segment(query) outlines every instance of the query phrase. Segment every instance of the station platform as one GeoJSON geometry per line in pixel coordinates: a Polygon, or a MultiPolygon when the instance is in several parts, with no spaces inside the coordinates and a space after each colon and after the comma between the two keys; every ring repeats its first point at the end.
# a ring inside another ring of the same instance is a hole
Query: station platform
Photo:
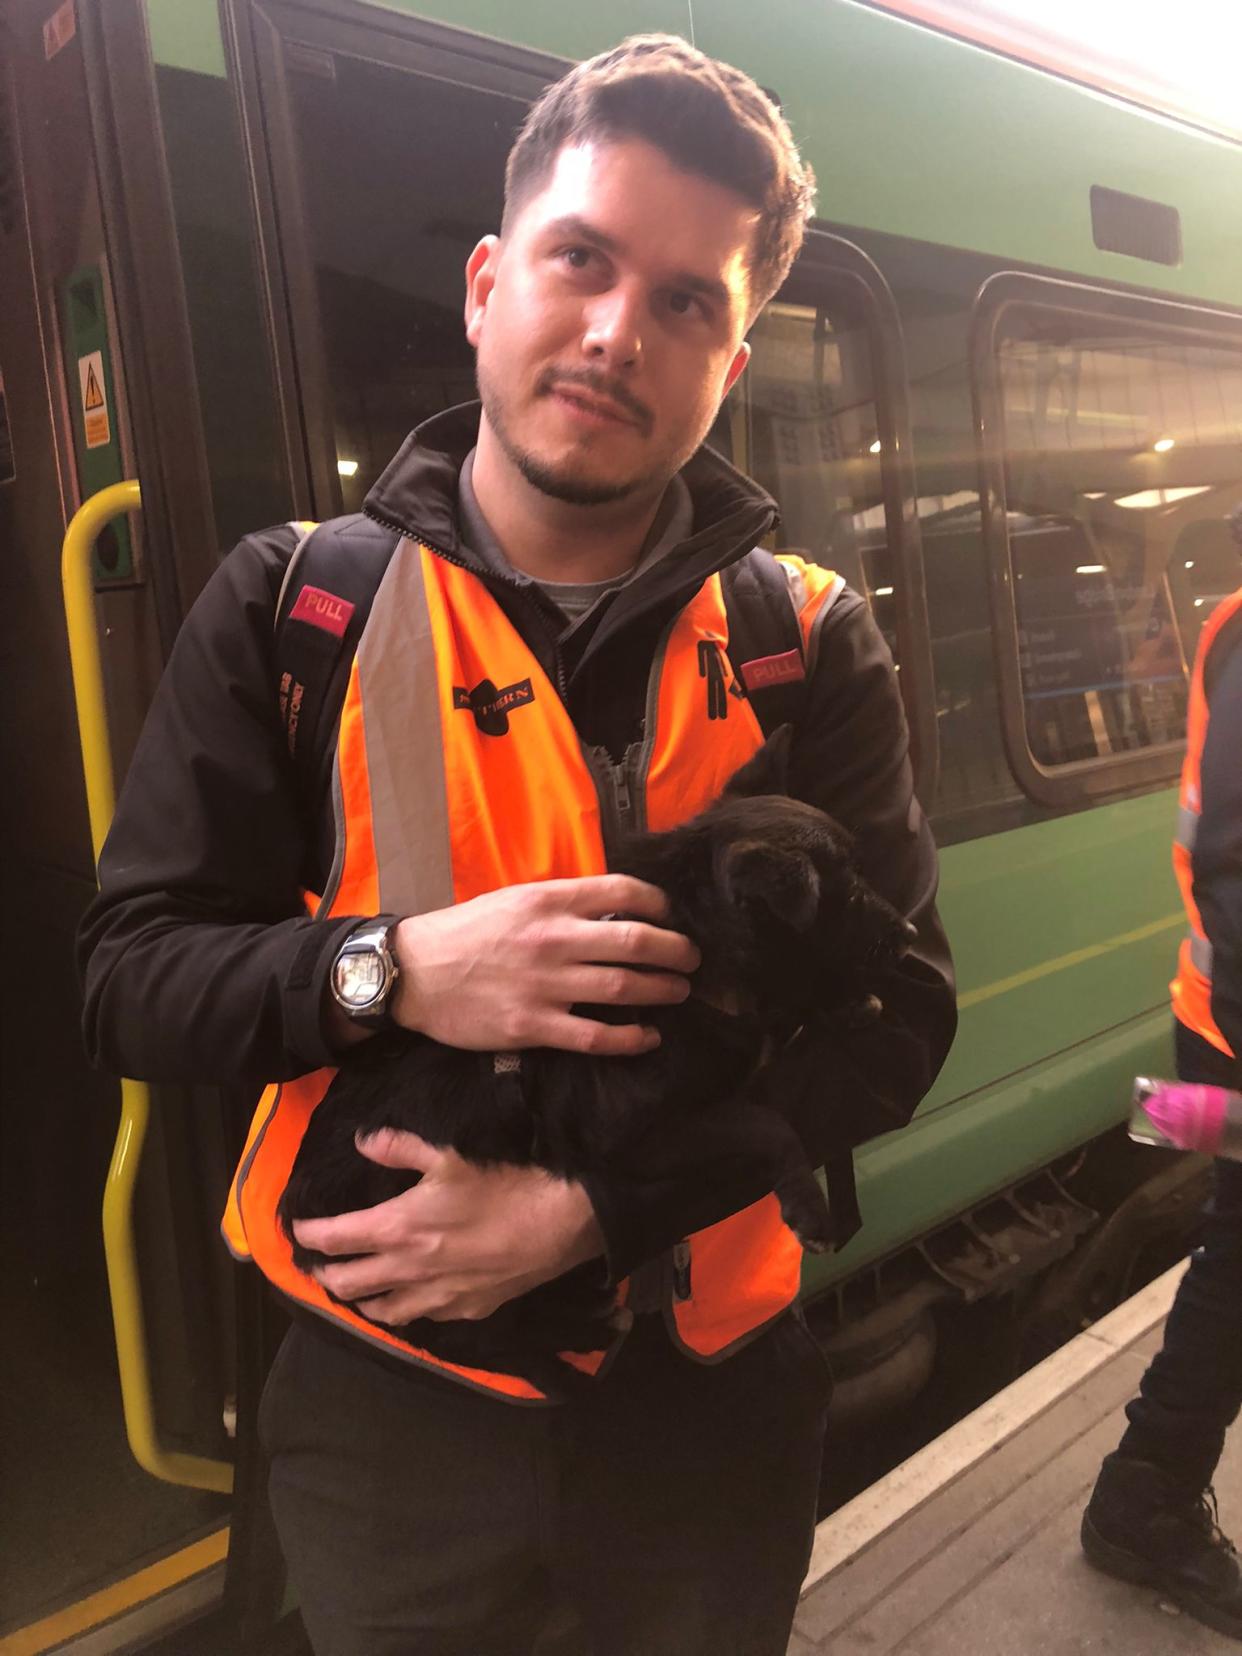
{"type": "MultiPolygon", "coordinates": [[[[1116,1446],[1125,1424],[1122,1411],[1162,1338],[1163,1325],[1185,1264],[1165,1274],[820,1524],[788,1655],[888,1656],[1214,1656],[1242,1652],[1239,1642],[1206,1628],[1151,1591],[1116,1581],[1088,1566],[1077,1541],[1081,1514],[1104,1454],[1116,1446]]],[[[1235,1538],[1242,1534],[1242,1432],[1231,1433],[1216,1481],[1223,1529],[1235,1538]]]]}

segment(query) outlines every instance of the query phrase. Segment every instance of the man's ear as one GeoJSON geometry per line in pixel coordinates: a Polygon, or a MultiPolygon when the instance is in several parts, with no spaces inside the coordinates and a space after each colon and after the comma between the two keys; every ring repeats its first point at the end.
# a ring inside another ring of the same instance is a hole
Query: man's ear
{"type": "Polygon", "coordinates": [[[757,752],[733,774],[723,790],[724,795],[732,797],[752,797],[768,794],[784,795],[788,793],[789,765],[794,726],[786,724],[779,727],[757,752]]]}
{"type": "Polygon", "coordinates": [[[748,341],[743,340],[728,370],[722,395],[722,401],[737,382],[746,368],[751,356],[751,347],[748,341]]]}
{"type": "Polygon", "coordinates": [[[470,344],[477,348],[484,315],[493,289],[501,252],[501,239],[493,234],[481,239],[468,258],[465,269],[466,287],[464,314],[466,336],[470,344]]]}
{"type": "Polygon", "coordinates": [[[808,931],[818,914],[821,887],[818,873],[813,862],[804,853],[774,846],[761,840],[740,840],[724,844],[717,855],[717,876],[729,901],[739,907],[763,906],[795,930],[808,931]]]}

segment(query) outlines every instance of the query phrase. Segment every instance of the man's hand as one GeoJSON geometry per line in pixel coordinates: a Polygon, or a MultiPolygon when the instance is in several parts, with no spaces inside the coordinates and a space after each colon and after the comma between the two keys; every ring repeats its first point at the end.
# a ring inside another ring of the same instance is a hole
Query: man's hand
{"type": "Polygon", "coordinates": [[[394,1326],[422,1317],[438,1320],[483,1319],[509,1300],[604,1252],[602,1238],[585,1190],[537,1168],[478,1167],[450,1150],[435,1149],[413,1133],[385,1130],[357,1142],[360,1153],[385,1166],[419,1169],[424,1176],[415,1187],[371,1209],[325,1218],[293,1222],[298,1243],[326,1254],[364,1256],[318,1267],[314,1276],[333,1293],[375,1321],[394,1326]]]}
{"type": "Polygon", "coordinates": [[[455,906],[400,921],[393,941],[400,972],[392,1015],[400,1025],[461,1049],[510,1051],[538,1045],[603,1055],[634,1055],[658,1045],[658,1034],[642,1024],[611,1025],[571,1014],[574,1003],[640,1006],[683,1002],[690,991],[686,976],[699,965],[698,951],[686,937],[659,926],[668,913],[668,899],[658,888],[627,876],[610,874],[511,886],[455,906]],[[603,919],[614,912],[628,916],[622,920],[603,919]]]}

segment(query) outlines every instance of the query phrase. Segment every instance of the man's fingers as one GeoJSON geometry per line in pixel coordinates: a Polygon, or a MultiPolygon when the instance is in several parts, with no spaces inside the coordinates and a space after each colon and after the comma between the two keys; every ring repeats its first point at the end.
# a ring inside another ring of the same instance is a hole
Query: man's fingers
{"type": "Polygon", "coordinates": [[[580,927],[581,939],[576,948],[577,958],[591,962],[606,961],[688,974],[697,970],[702,960],[696,945],[682,934],[627,917],[614,920],[585,923],[580,927]]]}
{"type": "Polygon", "coordinates": [[[390,1128],[384,1128],[368,1135],[358,1134],[354,1140],[359,1152],[370,1160],[384,1166],[430,1172],[444,1156],[444,1152],[429,1144],[413,1132],[390,1128]]]}
{"type": "Polygon", "coordinates": [[[420,1318],[438,1322],[452,1320],[479,1320],[492,1314],[505,1300],[472,1292],[422,1292],[405,1288],[399,1288],[386,1294],[355,1303],[355,1309],[372,1320],[391,1327],[397,1327],[420,1318]]]}
{"type": "Polygon", "coordinates": [[[410,1192],[405,1191],[387,1201],[369,1208],[326,1218],[294,1220],[292,1227],[296,1240],[305,1248],[331,1256],[378,1253],[400,1239],[402,1218],[410,1192]]]}
{"type": "Polygon", "coordinates": [[[649,1026],[638,1024],[613,1025],[567,1013],[548,1015],[541,1025],[533,1044],[598,1056],[636,1056],[660,1046],[659,1032],[649,1026]]]}
{"type": "Polygon", "coordinates": [[[358,1302],[364,1297],[380,1295],[409,1285],[410,1269],[408,1261],[396,1266],[389,1255],[364,1257],[316,1267],[312,1274],[326,1289],[338,1298],[350,1302],[358,1302]]]}
{"type": "Polygon", "coordinates": [[[690,993],[690,984],[684,976],[656,972],[627,970],[624,966],[584,966],[572,975],[572,998],[575,1003],[642,1006],[647,1005],[676,1005],[684,1001],[690,993]]]}
{"type": "Polygon", "coordinates": [[[546,883],[549,893],[557,888],[567,897],[567,911],[589,919],[597,919],[612,913],[631,915],[657,924],[666,918],[669,910],[669,899],[661,888],[627,875],[607,874],[546,883]]]}

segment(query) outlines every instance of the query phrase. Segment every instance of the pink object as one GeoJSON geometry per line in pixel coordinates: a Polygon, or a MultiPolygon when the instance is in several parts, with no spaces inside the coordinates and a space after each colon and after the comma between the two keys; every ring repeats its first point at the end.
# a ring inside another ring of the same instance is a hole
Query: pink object
{"type": "Polygon", "coordinates": [[[355,608],[354,604],[316,587],[304,586],[289,614],[289,619],[300,621],[330,633],[337,637],[342,637],[355,608]]]}
{"type": "Polygon", "coordinates": [[[755,691],[774,684],[805,680],[806,672],[801,654],[797,650],[782,654],[759,658],[743,663],[741,667],[741,675],[748,690],[755,691]]]}
{"type": "Polygon", "coordinates": [[[1130,1136],[1139,1141],[1218,1156],[1242,1158],[1242,1093],[1218,1086],[1178,1081],[1154,1080],[1142,1077],[1135,1079],[1130,1136]]]}

